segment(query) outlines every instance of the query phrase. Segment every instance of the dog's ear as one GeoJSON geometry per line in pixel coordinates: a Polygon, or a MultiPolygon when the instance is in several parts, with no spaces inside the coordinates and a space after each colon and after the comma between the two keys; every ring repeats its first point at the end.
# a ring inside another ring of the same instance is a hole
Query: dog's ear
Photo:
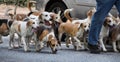
{"type": "Polygon", "coordinates": [[[83,27],[84,25],[84,23],[82,23],[81,22],[80,27],[83,27]]]}
{"type": "Polygon", "coordinates": [[[39,15],[39,19],[42,20],[42,15],[44,14],[40,13],[39,15]]]}
{"type": "Polygon", "coordinates": [[[30,25],[34,24],[34,22],[30,20],[27,22],[27,26],[32,26],[30,25]]]}
{"type": "Polygon", "coordinates": [[[56,14],[51,12],[50,15],[52,18],[53,20],[56,14]]]}
{"type": "Polygon", "coordinates": [[[103,24],[105,26],[107,26],[107,22],[109,19],[109,17],[106,17],[103,24]]]}

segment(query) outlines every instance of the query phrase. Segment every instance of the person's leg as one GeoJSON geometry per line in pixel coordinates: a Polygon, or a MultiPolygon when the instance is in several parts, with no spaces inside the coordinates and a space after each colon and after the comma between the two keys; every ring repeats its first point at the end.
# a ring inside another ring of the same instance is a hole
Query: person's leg
{"type": "Polygon", "coordinates": [[[96,0],[97,4],[96,10],[97,10],[93,16],[91,23],[91,25],[88,38],[88,44],[95,45],[97,45],[99,37],[99,36],[103,22],[104,22],[104,18],[106,17],[108,13],[111,9],[113,7],[114,3],[116,0],[103,0],[105,1],[101,0],[96,0]]]}

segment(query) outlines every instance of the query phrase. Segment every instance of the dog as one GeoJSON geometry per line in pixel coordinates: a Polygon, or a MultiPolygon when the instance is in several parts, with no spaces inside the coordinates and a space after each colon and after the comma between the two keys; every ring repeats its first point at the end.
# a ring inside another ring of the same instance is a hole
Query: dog
{"type": "Polygon", "coordinates": [[[28,15],[30,19],[33,19],[41,21],[40,22],[40,24],[44,24],[46,26],[50,26],[51,22],[50,21],[52,18],[52,16],[51,16],[53,13],[42,10],[44,9],[38,10],[33,11],[31,7],[33,3],[34,4],[37,3],[33,1],[29,1],[27,5],[27,6],[29,10],[30,11],[28,15]]]}
{"type": "Polygon", "coordinates": [[[109,37],[109,41],[113,43],[112,44],[114,52],[120,52],[118,50],[119,48],[120,50],[120,41],[119,43],[120,37],[120,19],[119,20],[120,16],[117,16],[117,20],[119,23],[116,24],[118,25],[116,25],[111,29],[109,37]],[[117,46],[118,44],[118,49],[117,48],[116,44],[117,46]]]}
{"type": "MultiPolygon", "coordinates": [[[[87,43],[86,42],[87,34],[89,30],[89,28],[91,21],[92,15],[95,13],[96,9],[94,8],[88,11],[87,14],[87,18],[82,20],[79,19],[75,20],[75,19],[70,17],[69,15],[70,11],[73,11],[73,7],[72,9],[66,9],[64,13],[65,17],[67,18],[69,23],[71,22],[73,24],[82,23],[83,27],[82,26],[83,32],[82,32],[78,35],[82,35],[78,37],[82,40],[83,40],[83,41],[85,45],[84,46],[86,50],[87,48],[87,44],[86,46],[87,43]]],[[[68,46],[68,45],[67,44],[67,46],[68,46]]]]}
{"type": "MultiPolygon", "coordinates": [[[[24,46],[24,51],[29,51],[29,41],[30,41],[33,34],[33,31],[32,30],[37,28],[39,25],[40,24],[36,21],[34,21],[30,19],[27,21],[14,21],[10,28],[10,38],[9,45],[9,49],[13,49],[15,47],[14,44],[14,40],[13,42],[14,37],[14,33],[17,33],[22,42],[23,42],[24,46]]],[[[19,42],[18,40],[18,45],[20,45],[19,42]]]]}
{"type": "Polygon", "coordinates": [[[2,36],[8,36],[9,34],[9,29],[11,26],[13,21],[12,21],[8,19],[0,19],[0,43],[3,43],[2,38],[2,36]]]}
{"type": "Polygon", "coordinates": [[[22,21],[28,16],[25,14],[16,14],[16,11],[17,7],[16,5],[14,12],[15,13],[9,13],[9,11],[13,10],[9,8],[8,8],[5,13],[5,15],[9,17],[9,19],[10,19],[18,21],[22,21]]]}
{"type": "Polygon", "coordinates": [[[49,45],[52,51],[52,53],[56,53],[57,52],[57,48],[58,42],[55,36],[54,31],[52,28],[47,28],[43,25],[44,26],[38,26],[40,27],[36,30],[35,34],[36,32],[38,43],[37,44],[39,45],[36,45],[37,49],[37,51],[39,51],[43,48],[45,43],[46,43],[48,47],[49,45]],[[40,45],[40,47],[37,46],[40,45]]]}
{"type": "Polygon", "coordinates": [[[107,16],[109,17],[106,17],[103,25],[102,26],[99,38],[99,41],[102,48],[102,50],[106,52],[107,50],[105,47],[103,39],[109,35],[110,27],[114,26],[114,21],[111,17],[107,16]]]}

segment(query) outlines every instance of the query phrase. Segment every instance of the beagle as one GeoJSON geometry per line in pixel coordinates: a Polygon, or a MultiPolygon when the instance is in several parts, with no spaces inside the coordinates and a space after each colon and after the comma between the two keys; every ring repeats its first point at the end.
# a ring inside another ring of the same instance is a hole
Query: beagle
{"type": "MultiPolygon", "coordinates": [[[[10,28],[10,38],[9,45],[9,49],[11,49],[15,47],[14,44],[14,40],[13,42],[14,37],[14,33],[17,33],[19,37],[19,40],[21,40],[23,42],[24,46],[24,51],[28,51],[29,49],[29,42],[31,39],[31,38],[33,35],[34,34],[32,30],[37,28],[39,25],[40,24],[36,21],[34,21],[30,19],[27,21],[14,21],[10,28]]],[[[20,44],[18,40],[18,44],[20,47],[20,44]]]]}
{"type": "Polygon", "coordinates": [[[47,44],[48,47],[49,45],[50,49],[51,47],[52,53],[56,53],[57,52],[57,48],[58,42],[55,36],[54,31],[52,28],[50,28],[43,26],[38,26],[40,27],[36,30],[35,34],[36,32],[38,43],[37,44],[39,45],[36,45],[37,49],[37,51],[39,51],[43,48],[45,43],[47,44]],[[37,46],[40,45],[40,47],[37,46]]]}
{"type": "Polygon", "coordinates": [[[14,21],[11,21],[7,19],[0,19],[0,43],[3,43],[2,38],[2,36],[6,36],[9,35],[9,29],[11,26],[13,22],[14,21]]]}
{"type": "Polygon", "coordinates": [[[106,17],[103,25],[102,26],[100,34],[99,39],[100,44],[103,50],[103,51],[107,51],[107,49],[106,49],[104,44],[103,39],[109,35],[110,28],[113,26],[114,26],[114,20],[110,17],[106,17]]]}

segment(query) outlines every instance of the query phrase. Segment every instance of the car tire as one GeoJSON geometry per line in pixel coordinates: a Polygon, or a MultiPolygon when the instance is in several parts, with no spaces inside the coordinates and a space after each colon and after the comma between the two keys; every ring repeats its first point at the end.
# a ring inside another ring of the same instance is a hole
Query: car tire
{"type": "Polygon", "coordinates": [[[64,10],[68,8],[62,3],[60,2],[56,2],[54,3],[50,6],[47,8],[46,7],[46,11],[51,12],[58,13],[58,11],[61,11],[61,18],[63,22],[66,22],[67,19],[64,17],[64,10]]]}

